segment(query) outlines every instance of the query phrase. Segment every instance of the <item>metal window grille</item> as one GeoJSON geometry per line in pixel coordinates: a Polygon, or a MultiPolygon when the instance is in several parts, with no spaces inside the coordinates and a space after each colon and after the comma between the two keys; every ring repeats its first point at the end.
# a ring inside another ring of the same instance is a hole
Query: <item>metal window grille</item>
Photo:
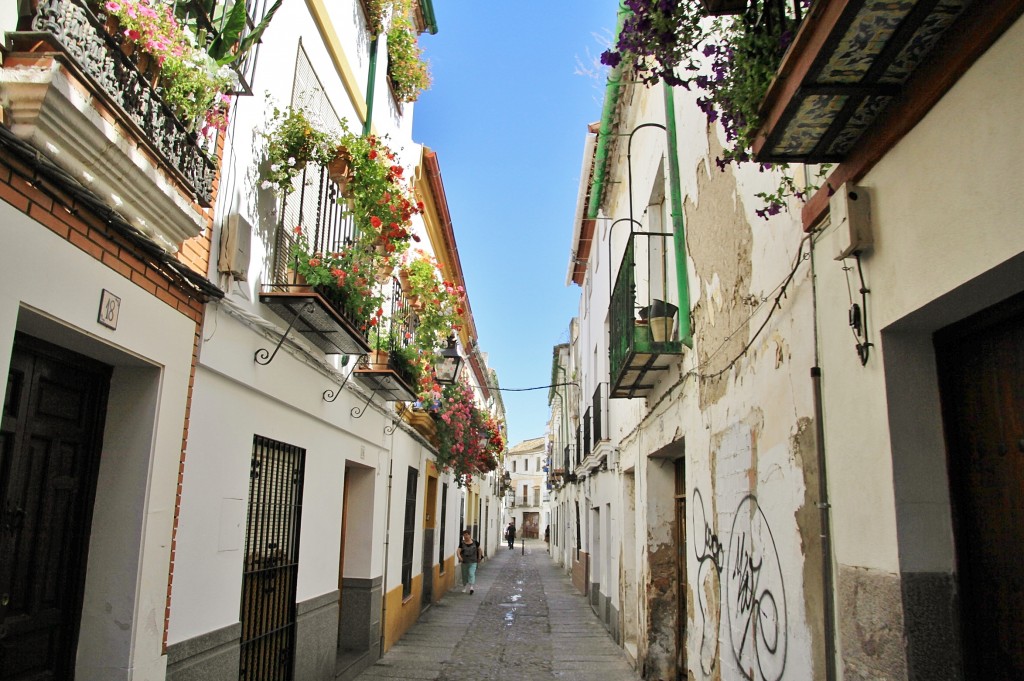
{"type": "Polygon", "coordinates": [[[583,418],[582,435],[583,457],[585,458],[590,455],[592,442],[591,433],[592,421],[590,408],[585,413],[583,418]]]}
{"type": "Polygon", "coordinates": [[[576,466],[580,465],[581,461],[581,427],[578,425],[576,429],[575,438],[576,466]]]}
{"type": "Polygon", "coordinates": [[[293,677],[296,614],[295,607],[305,450],[256,435],[253,443],[241,602],[241,636],[239,677],[241,681],[291,681],[293,677]]]}
{"type": "Polygon", "coordinates": [[[593,395],[592,406],[592,426],[593,440],[594,444],[606,439],[606,435],[603,428],[604,422],[604,412],[606,405],[602,393],[602,387],[604,384],[599,383],[593,395]]]}
{"type": "Polygon", "coordinates": [[[417,469],[410,467],[408,471],[403,545],[402,571],[403,599],[411,594],[412,586],[413,554],[416,520],[416,504],[418,473],[417,469]]]}
{"type": "Polygon", "coordinates": [[[580,515],[579,500],[575,501],[576,523],[576,560],[579,560],[582,543],[581,542],[581,530],[580,515]]]}

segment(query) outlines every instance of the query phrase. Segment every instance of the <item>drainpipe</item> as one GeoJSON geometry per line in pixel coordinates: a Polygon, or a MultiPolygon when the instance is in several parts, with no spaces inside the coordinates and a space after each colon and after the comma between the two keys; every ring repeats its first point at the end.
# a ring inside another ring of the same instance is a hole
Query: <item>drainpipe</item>
{"type": "Polygon", "coordinates": [[[812,237],[810,248],[815,363],[810,372],[812,384],[814,407],[816,451],[818,471],[819,517],[821,537],[823,596],[823,615],[826,673],[827,681],[837,680],[835,614],[835,591],[833,571],[833,561],[825,438],[823,419],[823,404],[821,388],[822,374],[819,361],[818,325],[814,244],[812,237]]]}
{"type": "Polygon", "coordinates": [[[663,82],[670,182],[671,218],[673,227],[676,270],[679,301],[679,332],[681,342],[692,349],[693,343],[690,314],[690,306],[686,252],[685,222],[682,211],[681,184],[677,148],[676,122],[672,87],[663,82]]]}
{"type": "Polygon", "coordinates": [[[393,470],[393,453],[389,448],[388,477],[387,482],[385,527],[384,560],[382,582],[381,632],[380,633],[379,653],[382,657],[385,652],[385,643],[387,628],[386,612],[387,608],[387,584],[390,541],[390,526],[393,470]]]}
{"type": "Polygon", "coordinates": [[[366,98],[367,106],[366,119],[363,126],[362,135],[367,136],[371,132],[375,86],[375,77],[377,69],[377,61],[379,36],[375,36],[372,41],[370,46],[367,91],[366,98]]]}
{"type": "MultiPolygon", "coordinates": [[[[594,178],[591,185],[590,202],[587,212],[587,219],[596,219],[601,202],[604,183],[609,141],[611,135],[612,121],[617,105],[619,95],[622,67],[621,63],[610,70],[607,82],[602,114],[598,135],[598,140],[594,163],[594,178]]],[[[617,44],[625,18],[631,12],[621,4],[617,16],[617,28],[612,44],[617,44]]]]}

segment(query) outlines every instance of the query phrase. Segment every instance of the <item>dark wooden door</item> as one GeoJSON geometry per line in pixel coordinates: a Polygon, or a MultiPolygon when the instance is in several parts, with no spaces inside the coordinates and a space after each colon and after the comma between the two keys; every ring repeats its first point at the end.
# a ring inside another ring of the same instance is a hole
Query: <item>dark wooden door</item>
{"type": "Polygon", "coordinates": [[[687,535],[685,458],[680,458],[675,461],[675,522],[677,610],[676,615],[676,664],[675,679],[683,679],[686,675],[686,626],[688,619],[686,593],[687,595],[686,544],[687,535]]]}
{"type": "Polygon", "coordinates": [[[1024,295],[937,334],[936,338],[955,535],[966,674],[969,679],[989,681],[1024,680],[1024,295]]]}
{"type": "Polygon", "coordinates": [[[74,659],[80,615],[85,564],[110,371],[108,366],[19,334],[15,339],[0,425],[0,681],[68,681],[74,677],[74,659]]]}

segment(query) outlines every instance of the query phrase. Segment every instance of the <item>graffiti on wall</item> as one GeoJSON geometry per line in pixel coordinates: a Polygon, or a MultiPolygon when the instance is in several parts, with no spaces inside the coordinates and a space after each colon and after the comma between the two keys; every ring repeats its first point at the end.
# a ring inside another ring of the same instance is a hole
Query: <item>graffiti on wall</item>
{"type": "Polygon", "coordinates": [[[745,495],[734,510],[728,537],[723,538],[716,531],[716,523],[708,518],[699,489],[693,489],[693,543],[698,564],[696,587],[700,636],[699,659],[704,675],[712,674],[718,655],[719,633],[724,610],[733,657],[744,676],[752,681],[781,681],[785,670],[788,638],[784,581],[778,553],[769,524],[754,495],[745,495]]]}

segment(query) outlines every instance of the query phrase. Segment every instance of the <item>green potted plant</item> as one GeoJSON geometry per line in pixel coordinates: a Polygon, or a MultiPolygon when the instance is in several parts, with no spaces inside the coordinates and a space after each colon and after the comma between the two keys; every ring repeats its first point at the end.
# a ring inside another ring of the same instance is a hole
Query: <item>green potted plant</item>
{"type": "Polygon", "coordinates": [[[374,259],[377,272],[382,280],[390,276],[402,254],[407,250],[412,239],[412,217],[423,210],[423,203],[416,200],[404,176],[404,170],[396,153],[385,144],[387,139],[372,135],[362,136],[349,132],[343,120],[343,132],[333,140],[330,154],[332,158],[342,150],[347,157],[350,168],[345,193],[342,200],[352,213],[359,232],[359,246],[374,259]]]}
{"type": "Polygon", "coordinates": [[[421,93],[430,87],[431,81],[428,64],[424,59],[418,43],[418,36],[407,5],[399,7],[397,3],[387,35],[388,64],[387,69],[389,81],[395,97],[399,102],[408,103],[416,101],[421,93]]]}
{"type": "Polygon", "coordinates": [[[417,300],[412,306],[418,321],[415,344],[424,355],[433,358],[445,345],[448,338],[460,330],[464,312],[465,288],[443,279],[439,265],[433,257],[418,249],[405,259],[399,268],[408,284],[403,290],[407,298],[412,297],[417,300]]]}
{"type": "Polygon", "coordinates": [[[439,442],[436,460],[440,470],[453,473],[458,487],[469,482],[474,474],[482,474],[497,466],[497,457],[504,445],[500,424],[488,414],[476,406],[473,390],[464,380],[443,388],[436,424],[439,442]]]}
{"type": "MultiPolygon", "coordinates": [[[[258,40],[281,4],[279,0],[268,10],[259,24],[243,37],[242,33],[246,25],[246,4],[240,1],[233,4],[219,22],[215,22],[221,29],[198,30],[194,22],[188,24],[186,16],[179,16],[165,3],[155,0],[108,0],[102,3],[102,9],[106,14],[108,29],[117,33],[126,52],[137,53],[136,63],[143,72],[152,76],[162,98],[189,131],[199,126],[204,134],[225,129],[231,93],[238,89],[238,76],[230,65],[242,59],[258,40]]],[[[186,11],[183,4],[177,8],[182,14],[186,11]]]]}
{"type": "Polygon", "coordinates": [[[295,274],[294,286],[308,286],[328,300],[340,314],[348,318],[364,333],[379,324],[383,315],[382,305],[384,297],[380,290],[375,286],[369,271],[371,264],[367,257],[356,249],[350,249],[337,253],[320,253],[312,250],[300,225],[295,228],[289,266],[295,274]]]}
{"type": "Polygon", "coordinates": [[[260,132],[266,144],[265,155],[267,166],[261,186],[283,196],[295,190],[293,180],[301,173],[306,164],[312,162],[319,165],[325,165],[335,157],[337,145],[335,138],[312,123],[303,109],[289,106],[284,108],[274,107],[267,130],[260,132]]]}

